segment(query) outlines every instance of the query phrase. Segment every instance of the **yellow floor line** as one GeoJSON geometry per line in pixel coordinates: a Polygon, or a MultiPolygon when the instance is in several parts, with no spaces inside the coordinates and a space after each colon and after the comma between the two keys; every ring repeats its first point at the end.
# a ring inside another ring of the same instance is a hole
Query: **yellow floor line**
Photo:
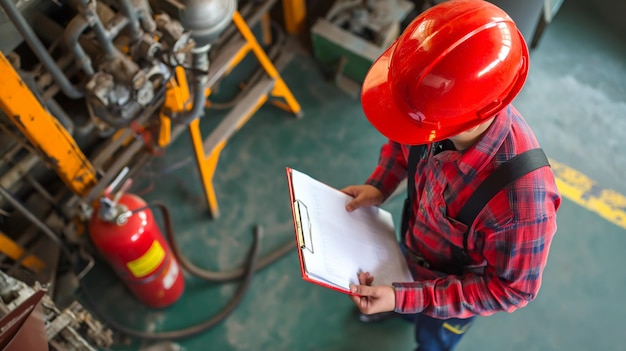
{"type": "Polygon", "coordinates": [[[600,187],[597,183],[583,174],[561,163],[550,160],[555,176],[558,189],[562,196],[597,214],[620,227],[626,229],[626,196],[623,195],[613,190],[600,187]]]}

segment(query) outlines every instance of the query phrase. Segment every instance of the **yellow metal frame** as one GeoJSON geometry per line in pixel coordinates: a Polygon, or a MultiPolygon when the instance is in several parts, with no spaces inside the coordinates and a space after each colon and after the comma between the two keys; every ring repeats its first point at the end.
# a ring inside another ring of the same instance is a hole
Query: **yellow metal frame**
{"type": "Polygon", "coordinates": [[[0,53],[0,106],[7,116],[20,130],[35,148],[43,152],[44,159],[49,166],[54,169],[67,186],[75,193],[85,195],[97,182],[96,170],[79,148],[73,138],[57,120],[48,113],[1,52],[0,53]]]}
{"type": "Polygon", "coordinates": [[[252,50],[263,68],[270,77],[275,80],[275,85],[271,92],[271,96],[283,98],[288,106],[288,111],[298,115],[301,111],[301,107],[281,77],[279,73],[265,52],[259,44],[254,35],[239,12],[235,12],[232,20],[247,43],[238,53],[235,60],[230,63],[230,68],[231,70],[252,50]]]}
{"type": "Polygon", "coordinates": [[[293,34],[300,34],[303,30],[305,25],[306,17],[306,0],[282,0],[283,9],[285,26],[288,33],[293,34]]]}
{"type": "MultiPolygon", "coordinates": [[[[273,79],[274,83],[272,90],[266,95],[260,96],[249,113],[241,119],[236,127],[237,130],[241,128],[263,104],[269,100],[269,96],[281,98],[285,101],[271,100],[272,103],[281,108],[296,115],[300,115],[301,107],[274,66],[239,12],[235,12],[233,16],[233,22],[246,42],[234,56],[229,63],[225,74],[230,73],[250,52],[254,54],[269,77],[273,79]]],[[[210,214],[214,217],[219,217],[219,209],[215,189],[213,185],[213,180],[221,152],[227,143],[228,136],[224,136],[222,140],[211,150],[204,151],[204,143],[200,128],[200,119],[196,119],[189,124],[188,128],[203,186],[210,214]]],[[[164,109],[161,115],[161,132],[159,136],[159,145],[163,147],[170,143],[171,122],[164,111],[171,111],[178,112],[186,110],[190,99],[188,87],[183,68],[177,67],[176,76],[170,80],[166,94],[164,109]]],[[[266,33],[263,40],[272,40],[266,33]]],[[[205,94],[210,96],[210,89],[205,94]]]]}
{"type": "MultiPolygon", "coordinates": [[[[0,232],[0,251],[13,260],[18,261],[24,255],[25,251],[20,245],[16,243],[10,238],[4,234],[5,233],[0,232]]],[[[42,260],[37,257],[33,255],[29,255],[22,258],[21,265],[38,274],[46,265],[42,260]]]]}
{"type": "MultiPolygon", "coordinates": [[[[286,103],[279,106],[294,114],[298,115],[301,111],[301,107],[281,77],[279,73],[258,42],[256,38],[239,12],[235,12],[233,18],[233,22],[246,42],[229,64],[228,73],[243,60],[250,51],[252,51],[270,78],[275,80],[274,86],[269,95],[284,99],[286,103]]],[[[189,131],[192,141],[210,214],[216,219],[219,215],[219,209],[215,189],[213,185],[213,179],[218,162],[220,154],[227,142],[226,137],[216,146],[206,154],[204,148],[203,141],[200,130],[200,120],[198,119],[189,124],[189,131]]],[[[265,102],[268,101],[268,95],[260,96],[255,103],[250,113],[241,120],[235,129],[240,129],[265,102]]]]}
{"type": "Polygon", "coordinates": [[[265,13],[261,18],[260,23],[260,25],[262,29],[262,34],[261,32],[263,44],[267,46],[271,44],[273,40],[272,36],[271,25],[271,19],[269,13],[265,13]]]}
{"type": "Polygon", "coordinates": [[[162,148],[168,145],[171,141],[171,121],[166,112],[171,111],[181,112],[187,110],[190,102],[190,97],[189,90],[184,68],[178,65],[175,70],[175,75],[168,81],[164,104],[160,114],[160,130],[158,140],[158,145],[162,148]]]}

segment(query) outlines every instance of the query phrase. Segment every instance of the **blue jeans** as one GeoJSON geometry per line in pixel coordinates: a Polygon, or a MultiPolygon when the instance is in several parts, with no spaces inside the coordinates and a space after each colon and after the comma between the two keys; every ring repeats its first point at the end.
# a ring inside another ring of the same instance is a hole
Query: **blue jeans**
{"type": "Polygon", "coordinates": [[[415,326],[415,338],[418,344],[416,351],[446,351],[453,350],[457,343],[467,331],[471,325],[473,318],[463,319],[453,318],[444,320],[438,319],[422,314],[414,314],[415,326]]]}
{"type": "MultiPolygon", "coordinates": [[[[416,351],[452,351],[456,345],[469,328],[474,317],[463,319],[453,318],[444,320],[438,319],[422,314],[409,315],[402,315],[405,319],[413,321],[415,325],[415,338],[418,344],[416,351]]],[[[406,247],[403,242],[399,242],[403,254],[406,255],[406,247]]]]}

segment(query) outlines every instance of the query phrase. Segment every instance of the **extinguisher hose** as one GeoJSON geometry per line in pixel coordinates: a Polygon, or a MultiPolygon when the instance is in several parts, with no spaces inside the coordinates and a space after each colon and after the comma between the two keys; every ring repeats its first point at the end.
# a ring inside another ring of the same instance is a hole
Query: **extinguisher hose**
{"type": "MultiPolygon", "coordinates": [[[[228,282],[242,278],[246,273],[247,268],[243,267],[235,268],[225,271],[214,272],[206,270],[195,265],[186,258],[182,253],[175,239],[173,227],[169,211],[165,204],[158,202],[152,202],[149,206],[158,207],[161,211],[168,241],[176,257],[182,266],[191,274],[205,280],[215,282],[228,282]]],[[[255,264],[255,270],[260,270],[264,268],[275,261],[288,253],[293,252],[295,245],[293,241],[291,241],[259,259],[257,264],[255,264]]]]}
{"type": "MultiPolygon", "coordinates": [[[[227,304],[216,314],[209,319],[200,323],[183,329],[158,332],[150,332],[134,330],[118,323],[96,309],[98,305],[83,284],[81,284],[83,295],[94,311],[109,327],[123,334],[140,339],[158,341],[180,339],[190,337],[201,333],[216,325],[226,318],[239,304],[242,300],[249,287],[257,262],[256,258],[260,249],[260,243],[262,235],[262,228],[257,225],[254,229],[254,240],[249,254],[247,263],[243,271],[243,279],[234,295],[227,304]]],[[[164,217],[168,217],[165,221],[169,220],[169,212],[163,204],[153,204],[158,207],[163,211],[164,217]]]]}

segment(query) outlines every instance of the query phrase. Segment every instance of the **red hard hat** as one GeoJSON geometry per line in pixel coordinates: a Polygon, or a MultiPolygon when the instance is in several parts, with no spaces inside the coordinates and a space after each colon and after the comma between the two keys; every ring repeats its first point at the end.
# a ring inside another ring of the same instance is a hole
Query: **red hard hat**
{"type": "Polygon", "coordinates": [[[528,71],[528,50],[525,42],[512,19],[501,8],[482,0],[450,0],[430,8],[418,16],[392,45],[373,64],[364,80],[361,96],[362,107],[367,118],[385,137],[403,144],[420,144],[442,140],[458,134],[475,126],[493,116],[511,102],[523,87],[528,71]]]}

